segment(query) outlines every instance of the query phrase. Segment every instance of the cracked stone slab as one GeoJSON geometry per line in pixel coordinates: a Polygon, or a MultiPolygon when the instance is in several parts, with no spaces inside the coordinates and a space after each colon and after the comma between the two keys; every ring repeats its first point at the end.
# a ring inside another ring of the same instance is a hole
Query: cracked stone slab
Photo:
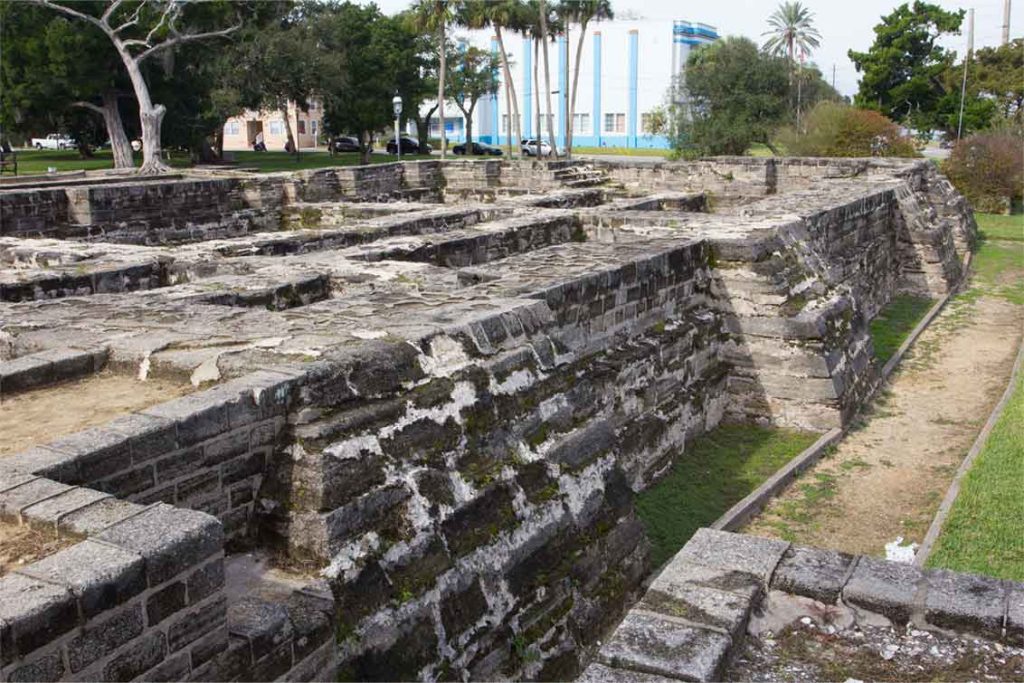
{"type": "Polygon", "coordinates": [[[752,601],[759,597],[763,591],[763,587],[758,577],[747,572],[706,566],[687,561],[678,556],[664,567],[652,586],[662,581],[699,586],[730,592],[752,601]]]}
{"type": "Polygon", "coordinates": [[[772,579],[771,588],[829,603],[835,603],[838,599],[851,564],[855,558],[851,555],[835,551],[803,547],[791,547],[784,555],[772,579]]]}
{"type": "Polygon", "coordinates": [[[663,676],[618,668],[614,668],[598,663],[593,663],[587,667],[576,681],[578,683],[668,683],[677,679],[668,678],[663,676]]]}
{"type": "Polygon", "coordinates": [[[703,528],[698,530],[676,556],[691,563],[752,574],[757,577],[766,585],[779,562],[789,546],[787,542],[753,536],[703,528]]]}
{"type": "Polygon", "coordinates": [[[600,661],[607,665],[689,681],[705,681],[718,680],[732,640],[722,633],[696,627],[662,616],[634,610],[629,613],[599,653],[600,661]]]}
{"type": "Polygon", "coordinates": [[[843,591],[843,599],[848,603],[867,610],[880,613],[896,622],[905,623],[910,619],[917,591],[924,578],[924,574],[918,569],[912,566],[868,557],[862,557],[843,591]]]}
{"type": "Polygon", "coordinates": [[[929,623],[944,628],[974,633],[997,639],[1002,635],[1004,609],[1007,587],[1003,581],[983,576],[958,573],[946,570],[932,570],[926,576],[928,590],[925,600],[925,617],[929,623]]]}

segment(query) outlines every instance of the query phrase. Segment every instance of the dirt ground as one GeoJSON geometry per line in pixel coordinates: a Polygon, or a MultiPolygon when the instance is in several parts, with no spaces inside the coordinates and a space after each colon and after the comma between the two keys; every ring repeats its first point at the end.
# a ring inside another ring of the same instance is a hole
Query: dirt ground
{"type": "Polygon", "coordinates": [[[25,566],[78,542],[79,539],[66,536],[58,538],[53,531],[46,531],[5,521],[0,521],[0,577],[19,567],[25,566]]]}
{"type": "Polygon", "coordinates": [[[86,378],[16,395],[0,402],[0,457],[13,454],[35,445],[42,444],[89,427],[101,425],[125,413],[140,410],[191,392],[194,388],[189,384],[154,378],[143,382],[129,376],[103,372],[86,378]]]}
{"type": "Polygon", "coordinates": [[[805,545],[829,548],[884,557],[886,545],[902,537],[906,543],[921,542],[958,467],[1005,388],[1024,329],[1024,308],[1001,298],[984,296],[953,301],[922,335],[873,404],[834,451],[793,484],[744,529],[745,533],[781,538],[805,545]]]}

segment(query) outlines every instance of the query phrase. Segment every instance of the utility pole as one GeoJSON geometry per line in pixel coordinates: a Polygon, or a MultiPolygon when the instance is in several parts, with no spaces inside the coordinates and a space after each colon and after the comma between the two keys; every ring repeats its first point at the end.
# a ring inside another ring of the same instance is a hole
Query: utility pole
{"type": "Polygon", "coordinates": [[[834,63],[832,71],[832,86],[835,91],[836,83],[836,66],[834,63]]]}
{"type": "Polygon", "coordinates": [[[957,138],[958,142],[962,137],[963,117],[966,94],[966,87],[968,71],[968,67],[972,56],[974,41],[974,9],[970,8],[968,16],[968,48],[964,63],[964,71],[962,83],[960,107],[958,125],[957,138]]]}
{"type": "Polygon", "coordinates": [[[1011,5],[1011,0],[1004,0],[1003,22],[1002,27],[1002,45],[1007,45],[1009,41],[1011,5]]]}
{"type": "Polygon", "coordinates": [[[566,86],[564,94],[565,125],[566,158],[571,160],[572,154],[571,146],[570,142],[572,121],[570,119],[570,68],[569,63],[571,54],[569,36],[569,28],[567,25],[565,35],[565,59],[564,78],[566,86]]]}

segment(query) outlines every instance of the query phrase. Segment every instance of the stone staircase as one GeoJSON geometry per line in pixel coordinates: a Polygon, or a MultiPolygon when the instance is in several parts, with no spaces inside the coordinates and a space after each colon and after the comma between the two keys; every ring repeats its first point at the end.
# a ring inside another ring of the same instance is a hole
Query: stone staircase
{"type": "Polygon", "coordinates": [[[605,184],[608,179],[605,173],[582,161],[564,160],[548,162],[547,166],[554,179],[564,186],[571,188],[579,188],[592,187],[605,184]]]}

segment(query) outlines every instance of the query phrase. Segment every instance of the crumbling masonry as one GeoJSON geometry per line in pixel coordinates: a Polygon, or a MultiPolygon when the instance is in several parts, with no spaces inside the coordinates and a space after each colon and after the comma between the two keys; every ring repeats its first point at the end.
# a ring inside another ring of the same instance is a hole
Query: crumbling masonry
{"type": "Polygon", "coordinates": [[[0,399],[51,391],[55,409],[73,414],[77,406],[59,402],[59,381],[121,376],[183,384],[181,397],[138,407],[105,423],[40,439],[0,459],[0,514],[9,522],[71,537],[79,542],[0,578],[0,672],[4,680],[260,680],[571,677],[583,670],[585,651],[623,617],[652,567],[632,497],[688,453],[689,441],[724,420],[785,425],[820,431],[844,424],[878,384],[867,323],[897,291],[943,295],[956,280],[976,230],[969,208],[931,164],[923,161],[718,158],[689,163],[583,165],[565,162],[429,161],[265,175],[226,172],[140,180],[98,175],[0,187],[0,399]]]}

